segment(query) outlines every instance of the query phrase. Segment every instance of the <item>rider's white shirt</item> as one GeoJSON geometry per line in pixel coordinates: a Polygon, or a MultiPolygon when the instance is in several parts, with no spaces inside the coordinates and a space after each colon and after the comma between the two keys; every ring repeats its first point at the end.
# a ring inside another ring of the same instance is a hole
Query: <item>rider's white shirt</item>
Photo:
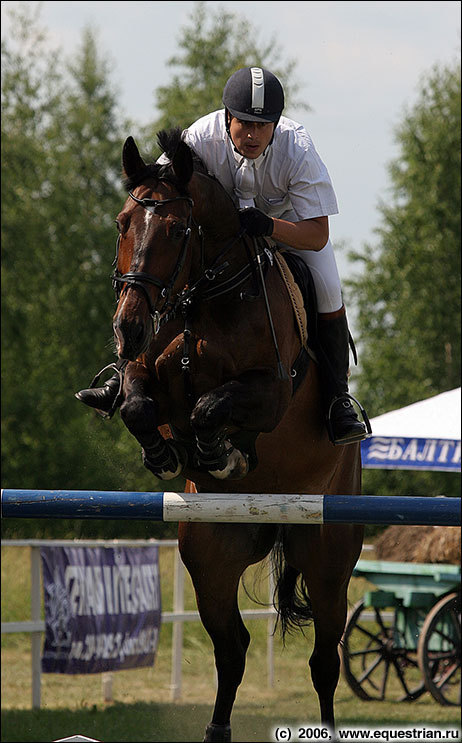
{"type": "MultiPolygon", "coordinates": [[[[275,130],[273,141],[264,154],[254,160],[241,156],[234,148],[225,126],[224,109],[202,117],[183,132],[183,138],[203,161],[210,173],[216,177],[233,199],[237,207],[255,205],[270,216],[294,222],[338,213],[337,199],[326,167],[318,154],[310,137],[303,126],[285,117],[281,118],[275,130]]],[[[321,251],[303,250],[282,246],[290,251],[298,253],[310,267],[316,288],[318,311],[324,313],[337,311],[343,304],[340,280],[331,241],[329,240],[321,251]]],[[[157,162],[167,163],[168,159],[164,153],[157,162]]]]}
{"type": "Polygon", "coordinates": [[[337,199],[327,169],[316,150],[311,138],[303,126],[285,117],[281,117],[275,131],[273,142],[256,160],[245,158],[236,151],[226,131],[224,110],[219,110],[202,117],[183,132],[183,138],[200,157],[211,174],[216,177],[232,197],[237,206],[251,205],[246,199],[251,194],[256,206],[270,216],[295,221],[331,215],[338,213],[337,199]],[[245,171],[245,185],[241,180],[245,171]]]}

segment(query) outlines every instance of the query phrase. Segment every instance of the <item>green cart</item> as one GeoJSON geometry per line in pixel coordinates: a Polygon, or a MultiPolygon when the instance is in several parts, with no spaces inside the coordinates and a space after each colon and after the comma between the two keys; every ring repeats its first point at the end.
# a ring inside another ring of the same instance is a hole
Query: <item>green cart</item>
{"type": "Polygon", "coordinates": [[[340,649],[343,674],[354,693],[364,700],[379,700],[413,701],[427,691],[442,705],[461,705],[461,626],[460,567],[455,565],[409,563],[360,560],[352,575],[365,578],[376,590],[368,590],[350,612],[340,649]]]}

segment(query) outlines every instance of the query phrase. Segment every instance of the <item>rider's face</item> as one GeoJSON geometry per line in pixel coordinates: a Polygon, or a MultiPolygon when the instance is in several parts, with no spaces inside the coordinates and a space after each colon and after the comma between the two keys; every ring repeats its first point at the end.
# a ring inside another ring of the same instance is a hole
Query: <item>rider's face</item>
{"type": "Polygon", "coordinates": [[[274,131],[274,123],[268,123],[243,121],[231,116],[230,128],[230,132],[232,140],[237,150],[246,157],[252,159],[256,159],[263,153],[270,142],[274,131]]]}

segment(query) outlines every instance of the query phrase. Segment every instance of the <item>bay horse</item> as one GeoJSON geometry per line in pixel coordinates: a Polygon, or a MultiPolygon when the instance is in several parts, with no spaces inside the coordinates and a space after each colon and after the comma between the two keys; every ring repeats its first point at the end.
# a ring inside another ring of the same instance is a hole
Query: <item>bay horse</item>
{"type": "MultiPolygon", "coordinates": [[[[116,220],[119,232],[114,283],[119,301],[112,323],[118,358],[126,360],[120,413],[125,425],[141,445],[144,464],[161,480],[184,476],[204,492],[360,494],[361,484],[360,445],[334,446],[328,438],[321,402],[321,380],[318,364],[311,360],[300,384],[295,385],[301,342],[287,289],[269,251],[261,250],[241,230],[238,210],[221,184],[211,176],[175,130],[157,135],[169,162],[145,164],[132,137],[123,144],[123,174],[128,197],[116,220]]],[[[362,547],[363,527],[356,525],[304,525],[185,523],[179,524],[179,551],[193,581],[201,620],[213,643],[218,680],[216,699],[211,722],[207,725],[204,741],[231,741],[230,719],[236,693],[242,679],[250,637],[238,610],[237,589],[244,569],[271,554],[279,555],[275,601],[283,631],[313,620],[315,631],[314,649],[309,661],[314,686],[318,695],[322,723],[334,729],[334,695],[339,676],[338,648],[346,620],[348,583],[362,547]]]]}

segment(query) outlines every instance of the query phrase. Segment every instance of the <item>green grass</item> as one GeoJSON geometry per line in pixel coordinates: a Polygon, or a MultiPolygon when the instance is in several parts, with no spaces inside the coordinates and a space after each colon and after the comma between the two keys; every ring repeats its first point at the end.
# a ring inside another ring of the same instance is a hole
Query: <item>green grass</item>
{"type": "MultiPolygon", "coordinates": [[[[162,625],[157,658],[153,667],[113,673],[113,703],[105,704],[102,699],[101,675],[42,674],[42,709],[31,710],[30,635],[2,635],[2,741],[50,741],[78,733],[104,741],[201,741],[205,726],[210,719],[215,693],[215,676],[211,643],[201,624],[197,622],[184,624],[183,679],[182,697],[179,703],[170,702],[171,623],[162,625]]],[[[274,687],[268,689],[266,667],[266,621],[248,620],[247,625],[252,637],[244,680],[239,691],[233,714],[233,741],[271,741],[274,728],[279,725],[318,724],[318,704],[308,671],[308,660],[313,644],[312,629],[308,628],[305,639],[299,634],[289,638],[284,649],[276,637],[274,656],[274,687]]],[[[364,702],[357,698],[342,677],[336,695],[337,724],[341,727],[381,727],[418,725],[453,727],[459,726],[459,710],[442,707],[427,694],[414,703],[364,702]]],[[[3,547],[2,552],[2,621],[27,620],[30,616],[29,549],[3,547]]],[[[172,610],[173,549],[161,548],[160,559],[163,611],[172,610]]],[[[350,600],[354,604],[364,593],[366,581],[354,578],[351,583],[350,600]]],[[[192,587],[187,579],[185,609],[196,609],[192,587]]],[[[256,607],[242,591],[241,608],[256,607]]],[[[266,584],[260,595],[266,600],[266,584]]],[[[252,588],[253,580],[251,575],[247,582],[252,588]]]]}

